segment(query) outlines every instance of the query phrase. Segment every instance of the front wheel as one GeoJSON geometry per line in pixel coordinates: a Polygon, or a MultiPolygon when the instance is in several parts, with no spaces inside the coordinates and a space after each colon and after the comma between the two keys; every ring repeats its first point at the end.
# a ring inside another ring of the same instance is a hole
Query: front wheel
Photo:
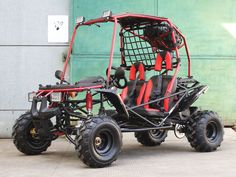
{"type": "Polygon", "coordinates": [[[121,149],[122,143],[122,135],[119,127],[116,122],[109,117],[107,116],[103,116],[99,117],[93,117],[89,120],[84,123],[81,127],[76,138],[76,148],[78,155],[79,158],[87,165],[94,168],[99,168],[107,166],[117,159],[117,157],[121,149]]]}
{"type": "MultiPolygon", "coordinates": [[[[39,136],[38,133],[37,133],[32,121],[32,117],[30,113],[26,113],[22,115],[16,120],[16,122],[13,127],[12,132],[13,141],[17,149],[21,152],[28,155],[36,155],[42,153],[42,152],[47,150],[47,149],[51,144],[51,140],[46,139],[39,136]]],[[[49,122],[50,124],[52,123],[50,122],[49,122]]]]}
{"type": "Polygon", "coordinates": [[[208,152],[216,150],[221,144],[222,140],[223,142],[223,137],[224,133],[223,126],[217,113],[210,111],[199,111],[196,113],[191,117],[187,126],[186,136],[192,147],[196,149],[196,151],[203,152],[208,152]]]}

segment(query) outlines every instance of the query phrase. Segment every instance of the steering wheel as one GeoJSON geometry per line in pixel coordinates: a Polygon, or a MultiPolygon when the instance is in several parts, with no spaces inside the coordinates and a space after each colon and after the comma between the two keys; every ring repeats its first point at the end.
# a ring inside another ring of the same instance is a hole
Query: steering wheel
{"type": "Polygon", "coordinates": [[[114,86],[118,88],[123,89],[126,87],[128,82],[126,77],[125,76],[125,72],[123,68],[121,67],[115,68],[117,67],[112,67],[111,69],[115,70],[115,74],[113,76],[111,73],[111,76],[110,74],[111,82],[114,86]],[[123,81],[123,83],[120,82],[123,81]]]}

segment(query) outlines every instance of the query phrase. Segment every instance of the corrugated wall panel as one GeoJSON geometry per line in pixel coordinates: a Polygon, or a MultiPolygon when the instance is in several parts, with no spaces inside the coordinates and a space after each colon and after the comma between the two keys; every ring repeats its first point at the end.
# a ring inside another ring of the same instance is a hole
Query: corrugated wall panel
{"type": "MultiPolygon", "coordinates": [[[[221,1],[219,0],[208,0],[210,1],[200,0],[185,1],[181,0],[169,0],[168,2],[164,0],[158,0],[158,15],[170,18],[181,30],[186,36],[192,58],[192,75],[200,81],[209,86],[208,92],[199,99],[196,103],[198,105],[203,109],[210,109],[218,112],[226,124],[230,124],[236,122],[236,113],[233,108],[236,107],[236,94],[234,90],[236,83],[236,69],[235,71],[236,63],[236,37],[227,29],[227,25],[232,26],[232,24],[236,24],[236,14],[235,9],[236,5],[236,1],[232,0],[221,1]]],[[[236,31],[236,27],[232,30],[236,31]]]]}
{"type": "MultiPolygon", "coordinates": [[[[100,29],[96,26],[84,27],[78,30],[78,31],[73,50],[73,58],[71,64],[71,77],[72,81],[76,81],[84,76],[101,75],[105,75],[105,71],[108,65],[109,53],[110,52],[113,24],[108,23],[106,24],[101,24],[100,29]]],[[[86,20],[102,16],[102,11],[110,9],[114,14],[126,12],[146,13],[152,15],[156,15],[157,5],[157,1],[153,0],[145,1],[125,0],[118,0],[114,1],[106,0],[100,1],[92,0],[88,1],[84,0],[73,0],[73,18],[72,26],[78,16],[85,16],[86,20]]],[[[119,48],[118,46],[115,50],[115,58],[117,58],[113,61],[119,63],[120,59],[119,48]]],[[[116,41],[116,46],[120,45],[119,44],[119,37],[116,41]]]]}
{"type": "MultiPolygon", "coordinates": [[[[207,1],[203,0],[168,0],[151,0],[147,1],[137,0],[129,0],[109,1],[107,0],[99,1],[73,0],[73,22],[77,16],[84,16],[88,19],[101,16],[102,11],[110,9],[115,13],[127,12],[142,13],[167,17],[171,19],[181,30],[187,39],[192,58],[192,75],[204,84],[208,84],[210,88],[207,94],[203,95],[200,100],[195,103],[203,109],[210,109],[218,112],[227,125],[236,122],[236,114],[233,108],[236,107],[236,93],[233,91],[236,84],[236,73],[235,69],[236,65],[236,37],[234,25],[236,25],[236,10],[235,12],[236,1],[232,0],[227,0],[223,2],[219,0],[211,0],[207,1]]],[[[104,75],[107,59],[108,61],[111,40],[112,26],[107,26],[103,24],[100,29],[95,26],[90,29],[81,29],[76,40],[76,44],[73,50],[73,58],[71,64],[71,79],[75,81],[87,75],[104,75]]],[[[183,61],[181,75],[186,74],[186,58],[181,55],[183,61]]],[[[119,60],[119,47],[117,46],[115,53],[115,58],[118,63],[119,60]]]]}
{"type": "Polygon", "coordinates": [[[30,91],[37,90],[39,83],[45,84],[57,82],[54,76],[55,70],[63,68],[63,52],[66,52],[68,44],[66,43],[61,44],[53,43],[48,43],[47,39],[48,21],[48,15],[69,15],[70,1],[66,0],[23,0],[19,1],[11,0],[6,1],[0,1],[0,25],[1,23],[0,32],[1,36],[0,41],[0,68],[1,74],[0,81],[1,85],[0,90],[0,138],[5,137],[10,137],[13,124],[16,119],[30,107],[27,98],[27,93],[30,91]]]}

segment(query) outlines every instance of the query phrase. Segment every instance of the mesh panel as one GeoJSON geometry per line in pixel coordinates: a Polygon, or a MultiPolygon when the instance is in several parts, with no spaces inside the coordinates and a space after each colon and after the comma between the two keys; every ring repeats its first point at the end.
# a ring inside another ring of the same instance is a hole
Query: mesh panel
{"type": "Polygon", "coordinates": [[[143,33],[145,25],[142,27],[129,29],[123,30],[123,34],[122,32],[123,37],[123,41],[124,47],[123,52],[125,59],[126,64],[124,65],[129,66],[136,62],[142,62],[145,66],[146,68],[150,68],[154,66],[155,64],[157,50],[153,52],[151,45],[146,41],[145,42],[143,33]]]}
{"type": "MultiPolygon", "coordinates": [[[[170,51],[173,50],[173,42],[172,42],[170,33],[172,29],[170,28],[168,24],[161,22],[163,23],[145,22],[147,23],[137,24],[124,28],[123,29],[120,34],[122,39],[123,39],[123,47],[121,50],[122,56],[124,57],[125,61],[124,65],[128,67],[137,62],[142,62],[145,66],[146,69],[153,69],[155,64],[157,53],[166,50],[170,51]],[[166,34],[164,33],[169,34],[164,37],[160,37],[162,36],[166,34]],[[151,47],[153,46],[155,46],[155,50],[151,47]],[[152,42],[152,45],[150,45],[150,42],[152,42]]],[[[165,64],[162,66],[165,67],[165,64]]]]}

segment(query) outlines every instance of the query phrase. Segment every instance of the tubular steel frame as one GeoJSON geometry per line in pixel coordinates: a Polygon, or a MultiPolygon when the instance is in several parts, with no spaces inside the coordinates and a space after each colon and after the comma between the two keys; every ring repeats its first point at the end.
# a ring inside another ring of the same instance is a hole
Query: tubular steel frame
{"type": "MultiPolygon", "coordinates": [[[[176,78],[180,68],[179,48],[185,46],[185,50],[187,55],[188,65],[188,78],[191,78],[190,57],[187,44],[184,35],[180,32],[178,28],[171,23],[167,18],[156,17],[147,15],[133,14],[125,13],[127,14],[115,15],[110,17],[93,19],[85,22],[81,24],[80,23],[75,25],[69,45],[68,51],[63,70],[63,73],[61,77],[61,84],[64,79],[68,66],[76,34],[78,28],[82,26],[88,26],[99,23],[114,22],[112,39],[110,51],[109,62],[108,68],[107,72],[106,87],[109,87],[112,64],[114,53],[115,44],[116,40],[117,26],[120,21],[121,20],[129,17],[140,18],[161,22],[165,22],[179,34],[183,40],[183,44],[179,46],[175,46],[174,50],[177,62],[174,66],[175,69],[173,77],[171,81],[171,86],[176,78]]],[[[140,131],[156,129],[169,129],[173,126],[168,126],[164,125],[165,122],[179,103],[189,91],[195,88],[185,89],[182,91],[172,94],[171,93],[171,87],[168,87],[166,93],[163,98],[151,101],[147,103],[132,107],[131,108],[127,107],[125,108],[129,111],[132,112],[145,122],[153,127],[133,128],[126,128],[121,126],[121,130],[124,132],[131,131],[140,131]],[[139,114],[132,110],[136,109],[135,108],[144,106],[144,105],[157,102],[166,98],[169,98],[182,93],[184,93],[179,100],[162,120],[158,123],[151,121],[139,114]]],[[[68,93],[69,92],[80,92],[92,89],[104,88],[104,85],[100,85],[84,87],[80,87],[51,89],[42,89],[37,92],[37,96],[49,96],[51,93],[56,92],[68,93]]],[[[127,41],[125,45],[124,39],[125,41],[124,31],[128,29],[121,27],[120,34],[120,46],[122,50],[127,44],[127,41]]],[[[124,65],[126,62],[126,58],[124,51],[121,51],[121,65],[124,65]]],[[[171,34],[172,40],[175,45],[176,42],[175,34],[172,30],[171,34]]],[[[78,100],[73,100],[66,104],[78,104],[82,102],[78,100]]],[[[142,37],[140,33],[137,34],[129,30],[129,33],[142,39],[142,37]]],[[[69,115],[81,118],[82,119],[86,119],[75,114],[67,112],[69,115]]],[[[95,99],[93,104],[101,103],[102,106],[101,100],[95,103],[95,99]]],[[[87,113],[80,106],[82,112],[87,113]]],[[[147,59],[145,55],[143,59],[147,59]]],[[[84,102],[87,100],[81,100],[84,102]]],[[[150,64],[153,65],[153,63],[150,64]]]]}

